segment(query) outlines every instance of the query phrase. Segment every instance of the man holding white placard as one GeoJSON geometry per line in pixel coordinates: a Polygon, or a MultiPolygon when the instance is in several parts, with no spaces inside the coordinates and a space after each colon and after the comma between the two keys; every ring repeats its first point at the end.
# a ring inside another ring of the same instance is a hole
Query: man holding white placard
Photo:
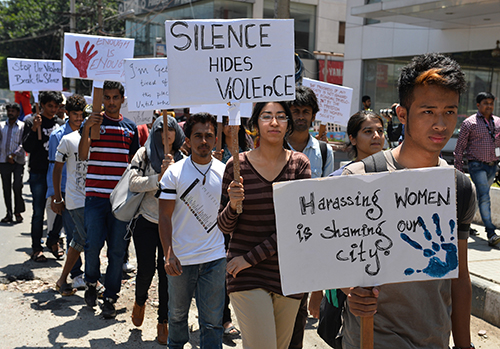
{"type": "MultiPolygon", "coordinates": [[[[52,131],[65,123],[56,114],[63,99],[60,91],[45,91],[40,93],[40,102],[42,109],[41,115],[38,114],[29,118],[25,119],[25,125],[23,135],[23,148],[30,154],[29,161],[29,169],[30,175],[29,182],[33,200],[33,214],[31,224],[32,250],[31,258],[36,262],[46,262],[46,257],[42,254],[43,249],[41,242],[43,231],[44,212],[46,204],[46,198],[47,186],[46,177],[49,165],[48,153],[49,143],[49,137],[52,131]],[[38,129],[41,128],[41,139],[38,139],[38,129]]],[[[58,236],[51,237],[52,233],[54,229],[47,235],[47,241],[55,241],[54,245],[49,247],[57,253],[59,253],[58,236]]]]}
{"type": "MultiPolygon", "coordinates": [[[[374,338],[375,348],[448,348],[450,331],[457,349],[473,348],[470,338],[471,287],[467,263],[467,240],[469,229],[475,210],[475,198],[473,185],[458,187],[458,225],[458,252],[452,244],[446,244],[440,234],[439,222],[421,224],[428,244],[432,242],[432,249],[423,249],[423,258],[429,258],[429,268],[415,272],[429,273],[430,265],[438,260],[431,257],[433,252],[442,249],[447,251],[446,263],[439,260],[444,268],[457,268],[449,261],[458,259],[459,279],[437,279],[428,281],[387,284],[372,288],[353,287],[344,291],[348,296],[344,313],[343,348],[360,348],[360,318],[374,316],[374,338]],[[430,241],[438,235],[437,242],[430,241]]],[[[414,58],[411,63],[402,69],[398,84],[400,103],[397,112],[399,120],[405,125],[406,133],[403,143],[395,149],[381,153],[383,164],[390,171],[448,165],[439,156],[441,150],[451,137],[456,124],[460,93],[465,91],[466,84],[464,75],[457,63],[449,58],[439,54],[425,54],[414,58]]],[[[369,162],[378,163],[374,155],[366,159],[346,167],[343,174],[356,174],[365,173],[369,162]]],[[[416,249],[423,247],[408,237],[407,243],[416,249]]],[[[405,270],[406,275],[412,274],[414,269],[405,270]]]]}
{"type": "Polygon", "coordinates": [[[85,189],[86,195],[85,204],[84,221],[87,238],[85,248],[85,279],[88,288],[85,294],[85,301],[88,306],[92,307],[97,304],[97,283],[101,275],[99,254],[106,240],[109,263],[106,271],[104,299],[102,314],[104,318],[112,318],[116,316],[115,304],[121,287],[122,267],[124,257],[128,242],[125,238],[127,223],[116,219],[112,213],[109,196],[118,182],[132,157],[139,148],[139,141],[137,128],[134,122],[123,117],[120,113],[121,106],[124,101],[124,88],[121,83],[112,81],[105,81],[103,87],[103,95],[104,113],[93,113],[85,122],[81,129],[82,136],[79,145],[79,156],[81,161],[88,160],[88,166],[85,189]],[[90,140],[90,130],[93,126],[100,129],[100,140],[90,140]]]}

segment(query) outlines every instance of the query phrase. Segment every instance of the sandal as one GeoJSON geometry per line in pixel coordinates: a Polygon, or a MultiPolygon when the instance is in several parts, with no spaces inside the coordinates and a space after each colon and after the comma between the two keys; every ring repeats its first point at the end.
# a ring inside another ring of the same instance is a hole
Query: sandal
{"type": "Polygon", "coordinates": [[[47,258],[44,256],[42,251],[35,251],[37,252],[33,252],[30,257],[34,262],[43,263],[47,262],[47,258]]]}
{"type": "Polygon", "coordinates": [[[50,246],[47,246],[52,254],[53,254],[55,258],[59,260],[59,259],[63,258],[65,252],[64,251],[64,250],[59,243],[58,241],[50,246]]]}
{"type": "Polygon", "coordinates": [[[60,286],[56,283],[55,288],[60,294],[62,296],[70,296],[76,293],[77,291],[77,289],[71,287],[71,285],[65,282],[64,284],[60,286]]]}
{"type": "Polygon", "coordinates": [[[226,336],[235,336],[240,334],[240,331],[233,325],[227,328],[224,328],[223,335],[226,336]]]}

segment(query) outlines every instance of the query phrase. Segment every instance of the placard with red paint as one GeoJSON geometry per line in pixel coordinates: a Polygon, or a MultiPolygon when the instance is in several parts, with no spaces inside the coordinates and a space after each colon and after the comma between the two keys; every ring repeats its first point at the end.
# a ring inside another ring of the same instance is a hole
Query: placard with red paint
{"type": "Polygon", "coordinates": [[[303,80],[303,85],[311,88],[315,93],[317,97],[320,111],[316,115],[316,120],[320,121],[324,124],[328,122],[331,123],[347,126],[348,121],[350,117],[350,113],[352,98],[352,88],[326,83],[311,79],[305,78],[303,80]]]}
{"type": "Polygon", "coordinates": [[[63,76],[69,78],[77,78],[103,81],[107,80],[125,82],[124,65],[124,59],[129,58],[133,58],[134,50],[134,39],[110,37],[95,36],[79,34],[65,33],[64,40],[63,71],[63,76]]]}

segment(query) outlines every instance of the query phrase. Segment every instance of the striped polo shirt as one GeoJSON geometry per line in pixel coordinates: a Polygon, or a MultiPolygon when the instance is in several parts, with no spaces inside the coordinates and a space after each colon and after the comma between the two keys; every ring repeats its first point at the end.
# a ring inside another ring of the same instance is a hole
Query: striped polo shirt
{"type": "Polygon", "coordinates": [[[139,148],[139,141],[137,128],[134,122],[124,117],[120,114],[120,119],[111,119],[104,112],[103,117],[103,121],[100,127],[100,140],[91,140],[85,191],[87,196],[95,196],[104,198],[108,198],[127,167],[129,159],[129,153],[132,157],[139,148]]]}

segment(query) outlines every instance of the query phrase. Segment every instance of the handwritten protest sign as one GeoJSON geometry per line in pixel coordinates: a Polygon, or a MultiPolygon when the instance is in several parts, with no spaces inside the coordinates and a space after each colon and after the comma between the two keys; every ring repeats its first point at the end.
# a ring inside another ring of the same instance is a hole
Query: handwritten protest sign
{"type": "Polygon", "coordinates": [[[136,125],[146,124],[152,122],[153,110],[130,110],[129,106],[130,104],[130,95],[126,96],[124,102],[121,106],[120,112],[122,116],[131,120],[135,122],[136,125]]]}
{"type": "Polygon", "coordinates": [[[302,83],[313,90],[317,97],[320,111],[316,115],[316,119],[322,122],[323,124],[328,122],[346,126],[350,117],[350,113],[352,97],[352,89],[350,88],[318,81],[306,78],[304,78],[302,83]]]}
{"type": "Polygon", "coordinates": [[[287,100],[293,100],[295,96],[294,32],[292,20],[260,19],[230,20],[215,20],[182,20],[165,22],[166,32],[167,55],[169,59],[169,95],[171,104],[184,105],[217,104],[231,101],[248,102],[287,100]]]}
{"type": "Polygon", "coordinates": [[[124,58],[133,58],[134,48],[134,39],[94,36],[78,34],[65,33],[64,40],[63,76],[69,78],[76,78],[105,81],[106,80],[125,82],[124,67],[124,58]]]}
{"type": "Polygon", "coordinates": [[[9,87],[11,91],[51,91],[49,90],[61,91],[63,87],[61,69],[61,61],[57,60],[37,60],[27,59],[7,58],[7,63],[9,78],[9,87]]]}
{"type": "Polygon", "coordinates": [[[128,94],[128,105],[130,111],[138,111],[160,109],[168,109],[172,108],[169,101],[168,90],[168,67],[166,58],[149,58],[145,59],[125,59],[125,79],[128,91],[134,91],[128,94]]]}
{"type": "Polygon", "coordinates": [[[277,183],[273,187],[277,227],[278,251],[282,288],[285,295],[327,289],[360,286],[373,286],[388,283],[458,277],[458,264],[454,168],[433,168],[360,175],[345,176],[277,183]]]}

